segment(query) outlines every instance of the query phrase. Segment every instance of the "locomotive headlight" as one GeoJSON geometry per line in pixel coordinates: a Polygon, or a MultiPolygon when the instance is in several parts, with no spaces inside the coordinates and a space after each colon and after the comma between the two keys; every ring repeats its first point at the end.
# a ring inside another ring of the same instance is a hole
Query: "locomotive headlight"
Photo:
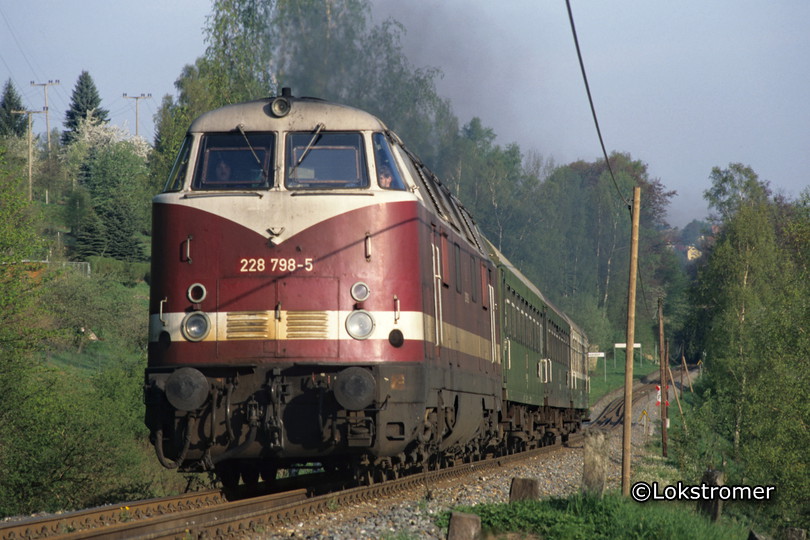
{"type": "Polygon", "coordinates": [[[181,329],[183,335],[187,340],[195,342],[201,341],[206,338],[210,331],[211,325],[210,320],[206,314],[200,311],[196,311],[186,315],[182,322],[181,329]]]}
{"type": "Polygon", "coordinates": [[[272,101],[270,105],[270,109],[273,114],[274,115],[279,118],[286,116],[290,112],[291,108],[291,103],[287,97],[277,97],[272,101]]]}
{"type": "Polygon", "coordinates": [[[367,339],[372,333],[375,327],[375,323],[374,319],[370,313],[364,310],[356,310],[349,314],[346,320],[346,329],[350,336],[356,339],[361,340],[367,339]]]}
{"type": "Polygon", "coordinates": [[[351,286],[351,295],[353,299],[357,302],[362,302],[366,300],[370,295],[370,290],[367,284],[363,282],[358,282],[351,286]]]}

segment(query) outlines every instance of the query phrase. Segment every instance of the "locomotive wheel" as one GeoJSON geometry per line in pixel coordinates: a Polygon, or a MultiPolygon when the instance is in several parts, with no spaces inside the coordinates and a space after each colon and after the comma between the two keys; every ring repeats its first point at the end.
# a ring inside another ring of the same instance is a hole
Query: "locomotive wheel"
{"type": "Polygon", "coordinates": [[[355,478],[359,485],[370,486],[374,484],[374,474],[373,470],[367,467],[362,466],[357,469],[355,474],[355,478]]]}
{"type": "Polygon", "coordinates": [[[275,481],[278,471],[278,467],[274,465],[263,463],[260,467],[260,471],[261,479],[266,482],[271,482],[275,481]]]}
{"type": "Polygon", "coordinates": [[[257,489],[260,473],[260,468],[258,464],[252,463],[246,463],[242,465],[240,469],[242,480],[247,490],[252,492],[257,489]]]}
{"type": "Polygon", "coordinates": [[[216,474],[223,486],[223,490],[227,493],[232,493],[238,488],[240,474],[238,466],[231,462],[226,462],[215,465],[215,470],[216,474]]]}

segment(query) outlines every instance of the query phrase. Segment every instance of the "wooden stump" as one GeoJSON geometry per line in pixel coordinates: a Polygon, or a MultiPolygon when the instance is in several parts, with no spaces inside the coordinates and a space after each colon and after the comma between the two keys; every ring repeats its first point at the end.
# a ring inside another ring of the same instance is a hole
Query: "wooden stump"
{"type": "Polygon", "coordinates": [[[457,512],[452,512],[448,532],[447,540],[479,540],[481,537],[481,522],[480,517],[476,515],[457,512]]]}
{"type": "Polygon", "coordinates": [[[513,478],[511,484],[509,497],[510,503],[523,500],[535,500],[539,499],[539,485],[538,480],[534,479],[518,478],[513,478]]]}
{"type": "MultiPolygon", "coordinates": [[[[718,498],[709,500],[700,500],[697,506],[698,510],[713,521],[717,521],[722,513],[722,500],[718,498]]],[[[724,474],[720,471],[711,469],[707,469],[702,478],[700,483],[710,486],[724,486],[724,474]]]]}
{"type": "Polygon", "coordinates": [[[584,455],[582,489],[584,493],[602,497],[606,489],[607,483],[607,472],[609,460],[608,440],[603,430],[588,430],[583,434],[584,440],[584,455]]]}

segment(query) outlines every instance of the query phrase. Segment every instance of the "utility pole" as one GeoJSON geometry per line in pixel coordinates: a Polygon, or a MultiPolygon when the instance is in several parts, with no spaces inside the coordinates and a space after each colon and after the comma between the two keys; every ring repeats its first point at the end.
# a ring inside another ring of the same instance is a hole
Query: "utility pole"
{"type": "Polygon", "coordinates": [[[624,410],[622,456],[622,496],[630,496],[631,448],[632,428],[633,360],[635,338],[634,334],[635,318],[636,290],[638,259],[639,218],[640,214],[640,187],[635,186],[633,192],[632,220],[631,237],[631,248],[628,293],[627,332],[626,341],[627,345],[624,402],[624,410]]]}
{"type": "Polygon", "coordinates": [[[29,187],[28,191],[29,197],[29,201],[33,201],[32,192],[32,183],[33,185],[32,176],[33,178],[32,169],[33,158],[32,127],[32,114],[42,113],[46,113],[46,110],[41,111],[23,110],[21,111],[13,110],[11,114],[26,114],[28,119],[28,126],[27,130],[28,138],[28,173],[29,187]]]}
{"type": "Polygon", "coordinates": [[[44,90],[45,107],[44,110],[46,117],[47,141],[49,154],[51,150],[51,137],[49,120],[48,107],[48,94],[47,90],[49,85],[60,85],[60,80],[56,80],[50,80],[46,83],[36,83],[33,81],[30,82],[31,86],[42,86],[44,90]]]}
{"type": "Polygon", "coordinates": [[[136,131],[135,135],[138,136],[139,134],[139,101],[142,99],[150,98],[152,97],[151,93],[146,94],[142,93],[138,96],[130,96],[129,97],[127,93],[123,93],[123,98],[134,99],[136,104],[136,131]]]}
{"type": "Polygon", "coordinates": [[[660,413],[662,425],[661,429],[662,437],[662,456],[667,458],[667,425],[668,421],[667,416],[667,407],[668,393],[666,389],[669,381],[668,372],[668,355],[665,351],[664,334],[663,307],[663,298],[659,297],[658,302],[659,355],[660,365],[660,385],[661,390],[660,413]]]}

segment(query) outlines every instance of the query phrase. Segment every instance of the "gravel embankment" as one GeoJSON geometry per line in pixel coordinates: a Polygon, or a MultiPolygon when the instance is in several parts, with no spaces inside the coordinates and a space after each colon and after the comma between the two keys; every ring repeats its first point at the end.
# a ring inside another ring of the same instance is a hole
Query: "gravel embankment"
{"type": "MultiPolygon", "coordinates": [[[[512,478],[539,478],[541,497],[565,496],[578,492],[581,486],[583,451],[580,445],[572,448],[562,448],[549,455],[535,458],[522,464],[506,466],[496,471],[470,477],[461,485],[445,484],[383,500],[333,512],[314,520],[289,525],[253,538],[259,539],[356,540],[392,538],[444,539],[447,535],[434,524],[435,517],[443,511],[461,505],[470,506],[485,503],[507,502],[512,478]]],[[[612,432],[609,437],[611,452],[607,489],[619,489],[621,476],[621,428],[612,432]]],[[[642,424],[634,423],[633,432],[634,455],[641,452],[645,440],[642,424]]],[[[635,405],[634,410],[635,421],[643,407],[655,415],[655,394],[647,397],[648,403],[635,405]]],[[[600,411],[597,404],[593,410],[600,411]]]]}

